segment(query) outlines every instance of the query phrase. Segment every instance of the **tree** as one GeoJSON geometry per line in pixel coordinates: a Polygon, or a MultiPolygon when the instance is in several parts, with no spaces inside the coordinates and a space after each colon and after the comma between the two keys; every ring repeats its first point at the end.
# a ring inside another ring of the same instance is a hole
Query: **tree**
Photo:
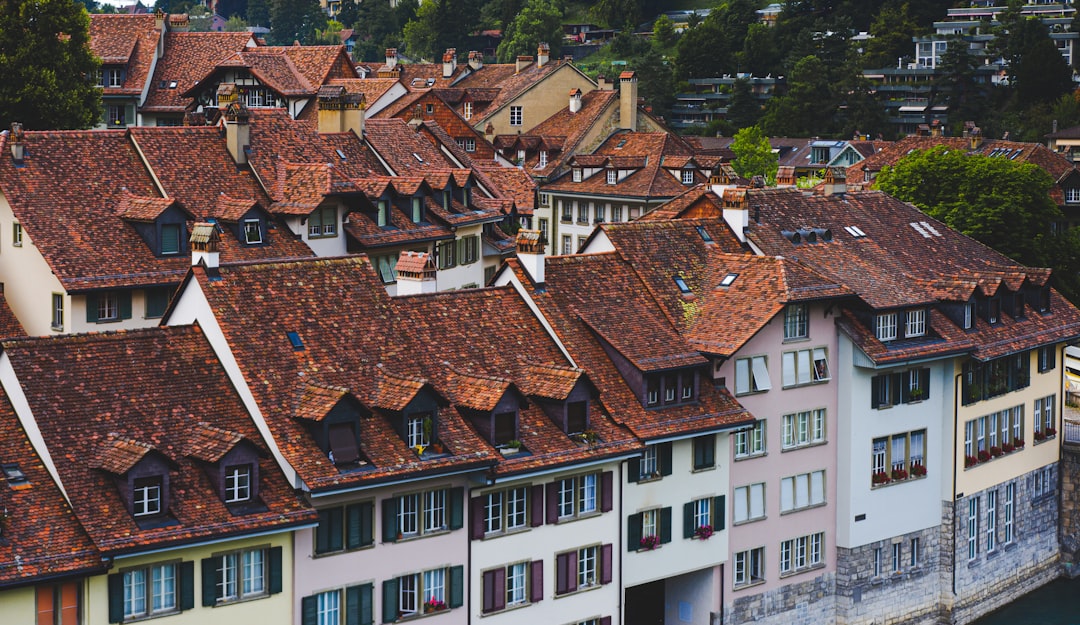
{"type": "Polygon", "coordinates": [[[663,50],[669,48],[675,43],[677,36],[672,20],[663,13],[654,21],[652,39],[656,46],[663,50]]]}
{"type": "Polygon", "coordinates": [[[748,79],[741,78],[734,81],[729,99],[725,119],[736,129],[749,127],[755,125],[761,116],[761,107],[752,90],[752,85],[748,79]]]}
{"type": "Polygon", "coordinates": [[[89,49],[89,17],[83,6],[70,0],[0,0],[0,77],[0,128],[7,129],[12,122],[20,122],[29,130],[89,128],[102,118],[101,93],[93,83],[101,64],[89,49]]]}
{"type": "Polygon", "coordinates": [[[787,94],[769,100],[762,123],[765,132],[773,136],[796,136],[827,135],[833,131],[832,124],[837,103],[831,89],[832,85],[824,64],[817,56],[808,56],[798,61],[789,77],[787,94]]]}
{"type": "Polygon", "coordinates": [[[518,55],[535,53],[539,43],[544,42],[549,44],[552,58],[556,58],[561,48],[562,34],[562,9],[553,0],[528,0],[516,18],[503,33],[504,37],[497,49],[497,57],[502,62],[512,62],[518,55]]]}
{"type": "Polygon", "coordinates": [[[656,51],[649,47],[644,54],[630,61],[630,65],[638,75],[639,81],[639,93],[654,114],[663,117],[667,117],[675,100],[675,90],[673,73],[667,61],[656,51]]]}
{"type": "Polygon", "coordinates": [[[641,21],[642,9],[640,0],[597,0],[590,9],[590,15],[599,21],[613,28],[623,28],[630,31],[636,30],[636,25],[641,21]]]}
{"type": "Polygon", "coordinates": [[[1047,36],[1042,36],[1029,46],[1016,62],[1015,67],[1010,66],[1010,73],[1015,83],[1015,89],[1020,106],[1051,102],[1063,95],[1072,92],[1075,86],[1072,79],[1072,72],[1052,40],[1047,36]]]}
{"type": "Polygon", "coordinates": [[[224,26],[224,32],[246,32],[248,27],[247,22],[238,14],[232,15],[234,16],[229,17],[224,26]]]}
{"type": "Polygon", "coordinates": [[[768,139],[756,125],[740,129],[734,136],[731,148],[735,155],[732,166],[739,175],[748,178],[757,175],[762,175],[768,181],[774,181],[778,170],[778,155],[773,152],[768,139]]]}
{"type": "Polygon", "coordinates": [[[245,14],[247,22],[252,25],[267,27],[270,23],[270,9],[269,0],[248,0],[245,14]]]}
{"type": "Polygon", "coordinates": [[[438,49],[438,42],[439,32],[437,0],[424,0],[417,10],[415,19],[405,24],[403,31],[403,39],[406,45],[406,49],[409,55],[415,58],[435,59],[438,49]]]}
{"type": "Polygon", "coordinates": [[[946,42],[946,48],[939,65],[940,72],[935,80],[938,84],[938,90],[947,94],[947,98],[951,130],[953,135],[960,135],[965,121],[976,121],[981,124],[985,123],[989,100],[983,88],[977,83],[975,75],[978,61],[971,53],[968,43],[961,36],[952,36],[946,42]]]}
{"type": "Polygon", "coordinates": [[[269,36],[270,42],[275,45],[291,45],[295,40],[305,45],[313,42],[317,31],[325,28],[327,17],[320,7],[318,0],[272,0],[270,13],[271,31],[269,36]]]}
{"type": "Polygon", "coordinates": [[[912,40],[917,27],[908,12],[908,7],[906,3],[899,6],[891,5],[883,6],[871,24],[869,33],[874,37],[865,42],[864,66],[870,68],[894,67],[898,58],[912,55],[912,40]]]}

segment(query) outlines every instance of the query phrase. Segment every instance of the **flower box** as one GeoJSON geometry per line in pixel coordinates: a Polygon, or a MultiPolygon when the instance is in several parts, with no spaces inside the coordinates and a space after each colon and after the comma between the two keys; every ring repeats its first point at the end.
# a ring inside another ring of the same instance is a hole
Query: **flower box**
{"type": "Polygon", "coordinates": [[[1004,452],[1000,447],[996,446],[992,446],[990,449],[990,453],[992,457],[998,457],[1002,456],[1004,452]]]}
{"type": "Polygon", "coordinates": [[[970,456],[965,456],[965,468],[971,467],[976,465],[979,463],[979,459],[975,456],[970,456]]]}
{"type": "Polygon", "coordinates": [[[447,609],[446,603],[434,597],[431,598],[423,604],[424,613],[430,613],[447,609]]]}
{"type": "Polygon", "coordinates": [[[713,527],[710,525],[703,525],[695,528],[695,536],[702,540],[707,540],[713,535],[714,531],[713,527]]]}
{"type": "Polygon", "coordinates": [[[990,460],[991,456],[989,451],[985,450],[979,450],[978,453],[978,462],[986,462],[990,460]]]}
{"type": "Polygon", "coordinates": [[[890,483],[892,481],[888,474],[882,471],[872,474],[872,485],[881,485],[890,483]]]}
{"type": "Polygon", "coordinates": [[[910,473],[912,477],[921,477],[926,476],[927,472],[925,466],[918,464],[912,464],[910,473]]]}
{"type": "Polygon", "coordinates": [[[659,545],[660,541],[659,536],[655,535],[649,535],[641,538],[639,543],[641,550],[652,550],[656,549],[659,545]]]}
{"type": "Polygon", "coordinates": [[[1012,443],[1004,443],[1001,448],[1003,453],[1010,453],[1016,450],[1012,443]]]}
{"type": "Polygon", "coordinates": [[[892,480],[897,481],[904,480],[908,478],[908,472],[903,469],[894,469],[891,474],[892,480]]]}

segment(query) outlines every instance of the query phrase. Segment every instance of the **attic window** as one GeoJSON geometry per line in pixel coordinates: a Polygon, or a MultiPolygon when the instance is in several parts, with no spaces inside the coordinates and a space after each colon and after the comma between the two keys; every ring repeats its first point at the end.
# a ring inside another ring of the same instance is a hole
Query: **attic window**
{"type": "Polygon", "coordinates": [[[931,238],[935,236],[942,236],[940,232],[935,229],[932,225],[927,222],[924,221],[920,222],[913,222],[909,223],[910,226],[925,238],[931,238]]]}
{"type": "Polygon", "coordinates": [[[573,182],[582,182],[582,170],[579,168],[574,168],[572,171],[572,178],[573,182]]]}
{"type": "Polygon", "coordinates": [[[176,89],[178,85],[178,82],[174,80],[169,82],[169,89],[176,89]]]}
{"type": "Polygon", "coordinates": [[[133,516],[137,517],[154,515],[160,513],[162,509],[162,481],[160,477],[146,477],[134,479],[133,496],[133,516]]]}
{"type": "Polygon", "coordinates": [[[856,226],[845,226],[844,228],[846,232],[855,238],[859,238],[867,236],[866,233],[856,226]]]}
{"type": "Polygon", "coordinates": [[[298,333],[294,331],[287,332],[287,337],[290,343],[295,351],[303,351],[305,348],[303,343],[298,333]]]}
{"type": "Polygon", "coordinates": [[[613,169],[609,169],[606,173],[606,180],[607,184],[614,185],[617,181],[617,171],[613,169]]]}
{"type": "Polygon", "coordinates": [[[30,483],[18,464],[2,464],[0,468],[3,472],[5,478],[10,486],[14,488],[24,487],[30,483]]]}
{"type": "Polygon", "coordinates": [[[417,162],[424,163],[424,161],[422,157],[416,153],[415,152],[411,154],[416,158],[417,162]]]}
{"type": "Polygon", "coordinates": [[[346,160],[346,156],[344,152],[340,149],[336,149],[335,151],[341,160],[346,160]]]}
{"type": "Polygon", "coordinates": [[[693,293],[685,281],[681,276],[676,275],[673,278],[681,293],[686,295],[693,293]]]}
{"type": "Polygon", "coordinates": [[[713,239],[705,229],[702,225],[695,228],[701,237],[704,242],[708,244],[715,243],[713,239]]]}
{"type": "Polygon", "coordinates": [[[739,275],[736,273],[729,273],[724,277],[720,283],[720,287],[730,287],[739,275]]]}

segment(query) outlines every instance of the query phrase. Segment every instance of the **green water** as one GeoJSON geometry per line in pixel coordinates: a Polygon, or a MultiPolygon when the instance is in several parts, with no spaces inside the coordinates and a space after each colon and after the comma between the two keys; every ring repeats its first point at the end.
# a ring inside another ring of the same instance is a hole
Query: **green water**
{"type": "Polygon", "coordinates": [[[974,625],[1080,625],[1080,578],[1071,580],[1059,579],[1025,596],[974,622],[974,625]]]}

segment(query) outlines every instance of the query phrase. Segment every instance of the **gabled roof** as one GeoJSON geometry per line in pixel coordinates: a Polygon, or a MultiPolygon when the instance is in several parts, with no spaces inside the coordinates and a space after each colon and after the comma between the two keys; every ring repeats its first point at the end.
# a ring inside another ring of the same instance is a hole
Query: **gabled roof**
{"type": "Polygon", "coordinates": [[[536,176],[548,176],[560,169],[568,158],[577,152],[580,144],[586,135],[603,116],[608,111],[618,106],[619,92],[612,90],[603,90],[597,89],[583,95],[581,109],[575,113],[571,113],[568,106],[530,130],[529,135],[542,138],[543,144],[539,149],[549,150],[548,163],[545,167],[539,167],[538,153],[535,157],[530,156],[524,165],[526,170],[536,176]]]}
{"type": "Polygon", "coordinates": [[[306,419],[317,422],[322,421],[328,414],[350,391],[345,388],[307,382],[301,385],[294,416],[301,419],[306,419]]]}
{"type": "Polygon", "coordinates": [[[454,86],[468,90],[474,88],[498,89],[498,95],[480,110],[474,112],[474,126],[482,127],[485,121],[523,93],[539,84],[560,70],[578,73],[585,77],[571,62],[559,59],[552,59],[540,67],[534,62],[518,72],[516,64],[500,64],[485,65],[479,70],[471,73],[455,83],[454,86]]]}
{"type": "MultiPolygon", "coordinates": [[[[315,517],[294,494],[277,465],[270,459],[260,460],[259,499],[266,509],[238,515],[230,511],[210,483],[203,467],[186,454],[192,445],[193,425],[202,423],[262,445],[262,438],[205,337],[197,325],[124,332],[4,341],[3,350],[9,357],[52,458],[65,458],[55,466],[78,518],[103,554],[116,554],[181,545],[196,540],[252,533],[310,523],[315,517]],[[176,467],[170,471],[168,522],[140,528],[128,511],[112,476],[124,473],[146,453],[159,453],[176,467]]],[[[206,453],[213,455],[207,445],[197,445],[206,453]]]]}
{"type": "Polygon", "coordinates": [[[674,157],[681,168],[682,157],[691,156],[693,151],[683,140],[669,133],[617,132],[607,139],[592,154],[576,155],[571,158],[569,166],[606,167],[635,170],[613,184],[607,184],[606,172],[602,170],[575,183],[570,176],[564,175],[542,187],[543,192],[576,193],[595,195],[622,196],[646,198],[668,198],[678,196],[686,190],[686,186],[668,172],[664,161],[669,157],[674,157]]]}
{"type": "Polygon", "coordinates": [[[203,421],[198,423],[193,427],[189,437],[188,444],[184,454],[188,456],[207,463],[217,463],[228,453],[243,441],[247,440],[243,434],[217,427],[208,422],[203,421]]]}
{"type": "Polygon", "coordinates": [[[322,85],[332,78],[354,78],[358,77],[343,45],[330,46],[261,46],[244,49],[217,63],[215,67],[206,70],[195,84],[183,93],[183,97],[193,97],[202,89],[201,85],[212,83],[215,76],[231,69],[245,69],[261,83],[274,91],[287,97],[315,96],[322,85]]]}
{"type": "Polygon", "coordinates": [[[90,20],[90,47],[93,53],[102,59],[103,65],[123,65],[126,70],[122,87],[103,87],[103,94],[108,95],[125,95],[136,96],[140,95],[148,79],[154,61],[158,39],[163,34],[156,26],[155,15],[93,14],[90,20]]]}
{"type": "Polygon", "coordinates": [[[170,32],[165,35],[164,54],[158,59],[146,98],[141,108],[145,112],[163,112],[182,113],[192,101],[190,96],[183,96],[195,86],[197,80],[227,58],[255,44],[254,36],[247,32],[170,32]]]}
{"type": "Polygon", "coordinates": [[[418,175],[425,176],[429,173],[448,170],[455,166],[428,140],[422,137],[404,121],[396,118],[379,118],[365,121],[365,139],[367,144],[391,169],[397,175],[418,175]]]}

